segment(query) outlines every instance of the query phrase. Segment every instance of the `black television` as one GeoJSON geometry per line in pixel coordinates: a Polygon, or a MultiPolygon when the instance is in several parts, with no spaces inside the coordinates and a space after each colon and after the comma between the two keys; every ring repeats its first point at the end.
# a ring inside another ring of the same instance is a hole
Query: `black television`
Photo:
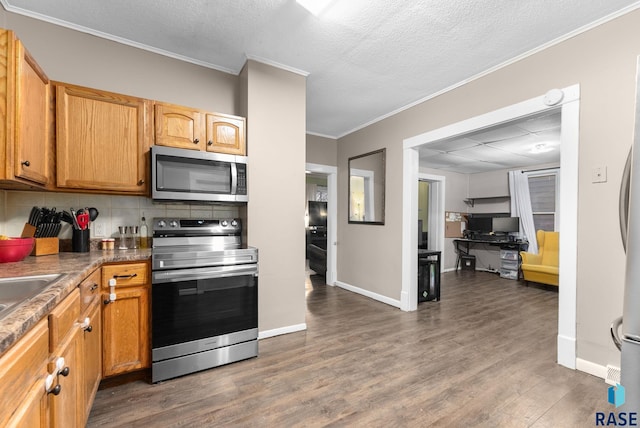
{"type": "Polygon", "coordinates": [[[519,227],[520,217],[493,217],[492,222],[492,232],[497,233],[504,233],[519,232],[519,227]]]}
{"type": "Polygon", "coordinates": [[[468,218],[467,230],[478,233],[490,233],[492,230],[492,217],[472,217],[474,216],[468,218]]]}
{"type": "Polygon", "coordinates": [[[308,201],[309,219],[309,226],[320,227],[327,227],[327,202],[317,201],[308,201]]]}

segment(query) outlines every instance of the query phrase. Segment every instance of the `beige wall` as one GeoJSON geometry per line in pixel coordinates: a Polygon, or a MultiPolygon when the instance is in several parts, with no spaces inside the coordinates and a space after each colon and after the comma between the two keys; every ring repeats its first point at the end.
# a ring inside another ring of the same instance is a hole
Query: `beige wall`
{"type": "Polygon", "coordinates": [[[541,95],[553,88],[560,88],[579,83],[581,91],[578,201],[577,344],[578,357],[601,365],[619,364],[619,353],[611,343],[608,332],[609,323],[622,312],[624,254],[619,234],[617,202],[622,170],[632,139],[634,108],[636,60],[640,52],[640,11],[635,11],[412,108],[340,139],[338,149],[339,201],[346,196],[346,159],[350,156],[387,146],[387,223],[383,227],[347,225],[345,207],[339,208],[339,227],[338,280],[396,299],[400,299],[401,279],[402,143],[403,139],[541,95]],[[598,165],[607,166],[608,182],[591,184],[591,169],[598,165]]]}
{"type": "Polygon", "coordinates": [[[245,106],[248,119],[248,135],[252,145],[248,172],[249,200],[247,213],[248,221],[248,244],[259,248],[260,270],[259,299],[259,331],[273,330],[291,326],[299,326],[305,323],[305,235],[305,133],[306,79],[302,76],[249,60],[241,74],[243,91],[246,96],[245,106]]]}
{"type": "Polygon", "coordinates": [[[329,138],[308,134],[306,136],[306,162],[322,165],[335,166],[337,165],[337,140],[329,138]]]}

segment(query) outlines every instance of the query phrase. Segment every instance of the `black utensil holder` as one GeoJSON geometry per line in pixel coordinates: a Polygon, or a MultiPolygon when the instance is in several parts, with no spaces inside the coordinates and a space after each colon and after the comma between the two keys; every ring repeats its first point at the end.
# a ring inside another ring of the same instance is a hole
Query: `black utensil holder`
{"type": "Polygon", "coordinates": [[[90,231],[88,228],[83,230],[77,229],[73,229],[72,236],[72,252],[90,252],[90,231]]]}

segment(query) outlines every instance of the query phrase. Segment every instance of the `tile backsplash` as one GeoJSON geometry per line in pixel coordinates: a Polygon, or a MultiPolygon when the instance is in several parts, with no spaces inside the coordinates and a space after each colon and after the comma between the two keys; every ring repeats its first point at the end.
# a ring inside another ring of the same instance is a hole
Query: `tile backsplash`
{"type": "MultiPolygon", "coordinates": [[[[55,208],[59,211],[72,209],[76,210],[82,207],[95,207],[99,212],[98,218],[91,226],[91,238],[117,237],[118,226],[131,225],[139,225],[144,214],[151,234],[151,222],[154,217],[202,218],[204,219],[221,218],[239,217],[239,207],[232,205],[209,205],[169,204],[155,203],[149,198],[144,197],[66,193],[0,190],[0,234],[19,237],[27,220],[32,206],[55,208]],[[104,229],[104,236],[96,236],[96,229],[104,229]]],[[[64,223],[59,238],[64,239],[70,239],[72,232],[70,224],[64,223]]]]}

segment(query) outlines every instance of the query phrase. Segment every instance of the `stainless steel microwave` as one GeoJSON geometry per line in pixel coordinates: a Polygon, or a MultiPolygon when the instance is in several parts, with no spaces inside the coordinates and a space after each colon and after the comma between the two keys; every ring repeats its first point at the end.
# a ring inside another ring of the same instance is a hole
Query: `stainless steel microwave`
{"type": "Polygon", "coordinates": [[[152,199],[160,201],[213,202],[248,202],[247,187],[247,157],[233,155],[205,152],[161,146],[151,146],[152,199]]]}

